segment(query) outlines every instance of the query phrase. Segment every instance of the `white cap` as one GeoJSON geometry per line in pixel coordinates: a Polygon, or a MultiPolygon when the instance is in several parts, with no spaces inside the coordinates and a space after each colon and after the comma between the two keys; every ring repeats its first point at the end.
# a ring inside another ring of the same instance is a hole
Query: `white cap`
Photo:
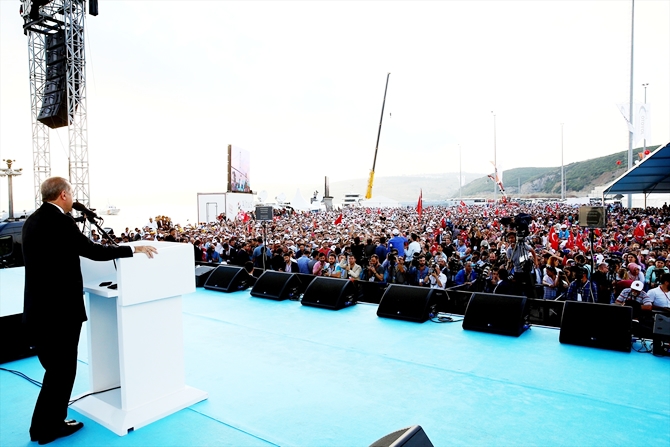
{"type": "Polygon", "coordinates": [[[631,289],[634,290],[638,291],[642,291],[644,287],[642,282],[638,280],[639,281],[634,281],[631,285],[631,289]]]}
{"type": "Polygon", "coordinates": [[[399,234],[399,230],[397,229],[393,229],[392,233],[395,235],[398,235],[399,234]]]}

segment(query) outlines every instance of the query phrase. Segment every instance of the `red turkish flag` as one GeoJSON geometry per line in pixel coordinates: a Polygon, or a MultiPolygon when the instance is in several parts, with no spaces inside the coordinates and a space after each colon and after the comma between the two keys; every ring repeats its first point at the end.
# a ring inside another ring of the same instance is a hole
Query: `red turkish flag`
{"type": "Polygon", "coordinates": [[[421,217],[423,208],[422,201],[422,190],[420,190],[420,195],[418,201],[417,208],[417,212],[419,216],[420,217],[421,217]]]}
{"type": "Polygon", "coordinates": [[[572,250],[574,247],[575,246],[573,234],[570,231],[569,235],[565,248],[570,249],[572,250]]]}
{"type": "Polygon", "coordinates": [[[467,207],[467,204],[463,201],[461,199],[460,204],[461,206],[466,207],[467,207]]]}
{"type": "Polygon", "coordinates": [[[580,234],[579,232],[575,241],[576,246],[583,252],[587,252],[588,251],[586,247],[585,248],[584,243],[581,232],[580,234]]]}
{"type": "Polygon", "coordinates": [[[552,226],[550,231],[549,234],[549,239],[550,245],[553,250],[557,251],[559,246],[559,239],[554,227],[552,226]]]}
{"type": "Polygon", "coordinates": [[[646,225],[645,222],[640,222],[636,227],[633,232],[633,234],[637,242],[641,242],[644,238],[645,234],[645,229],[646,225]]]}
{"type": "Polygon", "coordinates": [[[337,225],[342,223],[343,216],[342,213],[336,218],[335,222],[334,220],[334,225],[337,225]]]}

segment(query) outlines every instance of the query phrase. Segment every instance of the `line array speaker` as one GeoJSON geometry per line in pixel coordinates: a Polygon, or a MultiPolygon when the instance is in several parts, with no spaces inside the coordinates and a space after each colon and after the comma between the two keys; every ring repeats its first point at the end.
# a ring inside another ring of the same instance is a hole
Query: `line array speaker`
{"type": "Polygon", "coordinates": [[[632,343],[632,327],[633,309],[627,306],[571,301],[566,301],[563,310],[559,340],[562,343],[607,349],[625,352],[630,352],[632,343]]]}
{"type": "Polygon", "coordinates": [[[66,86],[67,70],[67,50],[65,44],[65,30],[59,30],[54,34],[46,35],[46,81],[42,98],[42,106],[37,119],[48,127],[53,128],[68,126],[67,94],[66,86]]]}
{"type": "Polygon", "coordinates": [[[244,268],[224,265],[218,265],[215,270],[211,271],[207,279],[204,284],[204,289],[214,290],[228,293],[246,289],[251,285],[250,276],[244,268]]]}
{"type": "Polygon", "coordinates": [[[356,288],[353,282],[345,279],[332,278],[326,277],[315,277],[306,289],[302,299],[302,304],[304,305],[329,309],[333,310],[337,310],[355,303],[356,288]]]}
{"type": "Polygon", "coordinates": [[[526,321],[527,317],[525,313],[526,301],[525,297],[506,295],[501,295],[482,293],[473,293],[466,309],[462,325],[463,329],[507,335],[518,336],[527,329],[526,321]]]}
{"type": "Polygon", "coordinates": [[[439,289],[434,289],[423,287],[392,284],[388,286],[382,297],[376,314],[380,317],[397,319],[422,323],[426,321],[437,314],[437,308],[443,304],[447,299],[446,291],[439,289]]]}
{"type": "Polygon", "coordinates": [[[251,296],[276,300],[294,299],[298,298],[301,285],[300,279],[294,274],[276,271],[266,270],[257,280],[250,292],[251,296]]]}

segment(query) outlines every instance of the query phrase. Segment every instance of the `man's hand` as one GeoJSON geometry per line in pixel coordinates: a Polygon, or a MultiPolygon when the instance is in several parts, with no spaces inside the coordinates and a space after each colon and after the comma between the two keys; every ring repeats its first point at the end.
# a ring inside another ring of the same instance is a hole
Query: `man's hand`
{"type": "Polygon", "coordinates": [[[158,253],[157,249],[155,247],[151,246],[134,246],[135,253],[144,253],[146,254],[148,258],[153,258],[153,255],[158,253]]]}

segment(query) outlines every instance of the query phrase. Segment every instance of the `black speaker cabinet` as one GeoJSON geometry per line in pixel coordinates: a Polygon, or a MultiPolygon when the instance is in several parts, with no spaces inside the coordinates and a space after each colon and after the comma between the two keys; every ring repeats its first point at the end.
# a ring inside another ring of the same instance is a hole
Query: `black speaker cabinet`
{"type": "Polygon", "coordinates": [[[526,302],[526,298],[517,296],[505,295],[499,295],[483,293],[473,293],[466,309],[463,321],[463,329],[507,335],[518,336],[527,329],[525,312],[526,302]]]}
{"type": "Polygon", "coordinates": [[[239,267],[224,265],[219,265],[216,269],[212,271],[204,284],[204,289],[214,290],[228,293],[246,289],[251,285],[250,276],[243,267],[239,267]]]}
{"type": "Polygon", "coordinates": [[[298,298],[301,285],[300,279],[295,274],[276,271],[266,270],[257,280],[250,292],[251,296],[276,300],[294,299],[298,298]]]}
{"type": "Polygon", "coordinates": [[[563,310],[559,340],[562,343],[607,349],[625,352],[630,352],[632,343],[632,323],[633,309],[627,306],[571,301],[566,301],[563,310]]]}
{"type": "Polygon", "coordinates": [[[195,268],[195,277],[196,287],[204,287],[205,284],[210,275],[217,267],[209,266],[196,265],[195,268]]]}
{"type": "Polygon", "coordinates": [[[301,285],[299,292],[301,295],[304,294],[307,288],[310,284],[310,283],[317,277],[311,274],[299,273],[295,273],[296,276],[300,279],[301,285]]]}
{"type": "Polygon", "coordinates": [[[414,286],[392,284],[388,286],[382,297],[376,314],[380,317],[390,318],[422,323],[426,321],[430,318],[430,314],[437,314],[437,309],[447,298],[445,290],[414,286]]]}
{"type": "Polygon", "coordinates": [[[370,447],[434,447],[421,426],[417,425],[399,430],[389,434],[381,438],[370,445],[370,447]]]}
{"type": "Polygon", "coordinates": [[[356,288],[353,282],[345,279],[322,277],[315,277],[306,289],[302,299],[302,304],[304,305],[329,309],[334,310],[338,310],[355,303],[356,288]]]}
{"type": "Polygon", "coordinates": [[[36,351],[31,349],[30,344],[30,338],[25,324],[22,323],[23,314],[15,314],[6,316],[0,317],[0,364],[36,355],[36,351]]]}

